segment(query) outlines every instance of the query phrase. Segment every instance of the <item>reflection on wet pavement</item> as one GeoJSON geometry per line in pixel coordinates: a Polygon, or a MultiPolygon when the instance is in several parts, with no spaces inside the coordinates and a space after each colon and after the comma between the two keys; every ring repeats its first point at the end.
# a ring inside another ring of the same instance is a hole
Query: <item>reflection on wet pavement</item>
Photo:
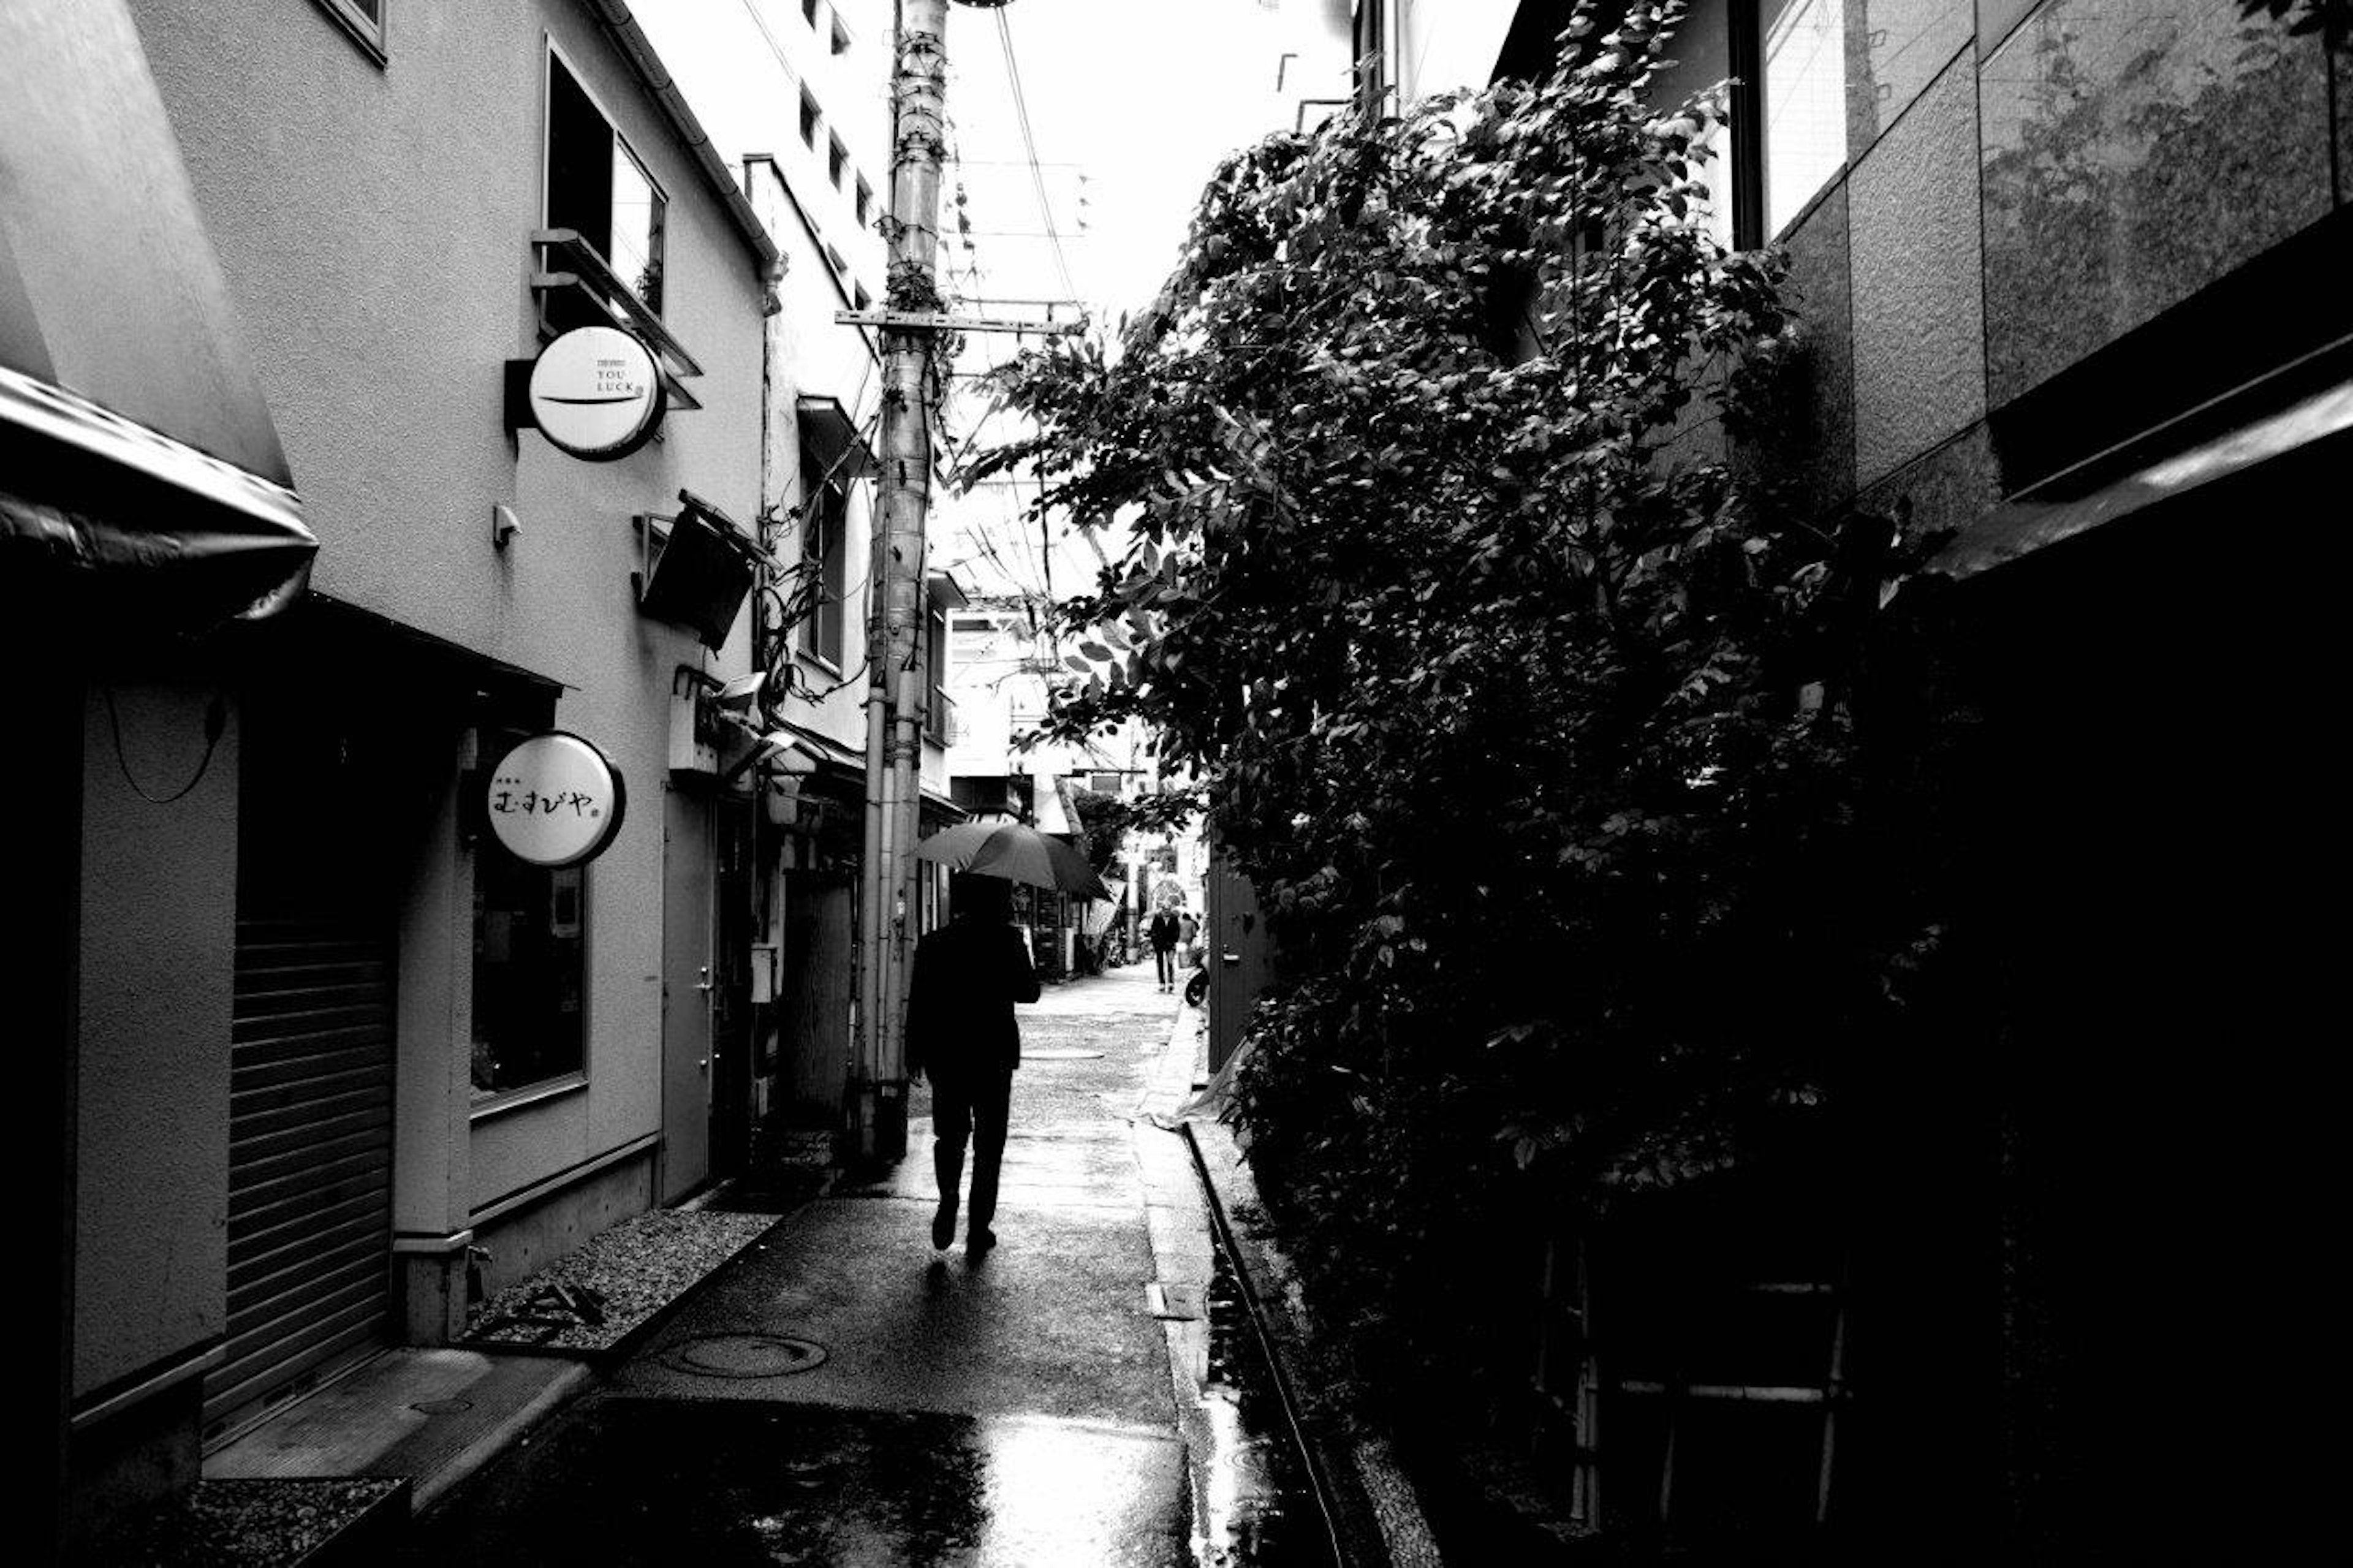
{"type": "Polygon", "coordinates": [[[1198,1062],[1191,1031],[1169,1049],[1173,1004],[1138,979],[1109,977],[1058,988],[1054,1006],[1022,1023],[1034,1054],[1018,1074],[994,1252],[934,1254],[926,1095],[914,1097],[911,1159],[847,1179],[779,1224],[695,1293],[602,1384],[420,1523],[400,1561],[417,1564],[583,1564],[1000,1565],[1004,1568],[1275,1568],[1334,1563],[1324,1523],[1237,1278],[1213,1241],[1211,1216],[1187,1141],[1141,1114],[1185,1099],[1198,1062]]]}
{"type": "Polygon", "coordinates": [[[1220,1248],[1207,1297],[1208,1344],[1198,1388],[1200,1452],[1196,1460],[1198,1509],[1196,1545],[1204,1568],[1288,1568],[1294,1564],[1335,1564],[1303,1462],[1292,1438],[1270,1369],[1251,1325],[1229,1263],[1220,1248]]]}
{"type": "Polygon", "coordinates": [[[1179,1568],[1191,1560],[1183,1531],[1184,1454],[1170,1436],[1098,1423],[831,1409],[757,1401],[676,1401],[596,1395],[528,1452],[425,1523],[404,1560],[421,1564],[776,1564],[841,1568],[907,1564],[1071,1565],[1075,1568],[1179,1568]]]}

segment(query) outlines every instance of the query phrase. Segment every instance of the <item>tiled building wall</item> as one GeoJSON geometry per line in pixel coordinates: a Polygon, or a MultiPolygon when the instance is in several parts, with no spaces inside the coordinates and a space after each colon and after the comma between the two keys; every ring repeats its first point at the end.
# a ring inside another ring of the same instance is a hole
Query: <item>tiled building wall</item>
{"type": "Polygon", "coordinates": [[[1798,427],[1744,457],[1752,471],[1778,473],[1824,510],[1849,500],[1929,526],[1964,522],[2031,474],[2006,473],[1987,416],[2323,218],[2353,195],[2353,60],[2269,17],[2242,18],[2236,0],[1845,0],[1848,169],[1780,240],[1790,252],[1814,408],[1798,427]]]}

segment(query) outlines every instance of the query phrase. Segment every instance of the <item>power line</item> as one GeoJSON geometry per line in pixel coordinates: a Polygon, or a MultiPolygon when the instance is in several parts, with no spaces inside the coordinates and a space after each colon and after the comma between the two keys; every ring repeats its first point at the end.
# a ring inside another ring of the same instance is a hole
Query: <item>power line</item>
{"type": "Polygon", "coordinates": [[[1056,267],[1064,293],[1075,297],[1078,293],[1068,266],[1039,163],[1007,13],[1000,7],[995,13],[1020,134],[1047,237],[1050,240],[1056,267]]]}

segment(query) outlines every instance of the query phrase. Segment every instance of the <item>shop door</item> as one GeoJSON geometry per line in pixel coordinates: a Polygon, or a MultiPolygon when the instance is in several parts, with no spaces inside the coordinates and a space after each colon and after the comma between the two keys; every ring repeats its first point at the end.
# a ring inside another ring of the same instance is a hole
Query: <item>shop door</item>
{"type": "Polygon", "coordinates": [[[712,1114],[710,1169],[713,1175],[735,1175],[748,1165],[751,1141],[754,1040],[750,968],[752,933],[754,925],[752,811],[748,800],[730,799],[720,802],[716,825],[716,896],[712,1005],[712,1114]]]}
{"type": "Polygon", "coordinates": [[[361,834],[322,842],[320,803],[370,799],[382,776],[363,737],[318,728],[293,709],[250,705],[242,729],[237,910],[233,991],[226,1361],[206,1379],[204,1419],[208,1435],[224,1435],[383,1345],[389,1321],[396,938],[388,877],[361,834]]]}
{"type": "Polygon", "coordinates": [[[802,1119],[831,1125],[842,1111],[849,1075],[853,888],[845,880],[817,872],[797,872],[786,879],[786,994],[789,1095],[802,1119]]]}
{"type": "Polygon", "coordinates": [[[663,931],[662,1149],[659,1172],[659,1202],[671,1204],[702,1185],[709,1176],[712,1082],[713,1005],[718,981],[714,967],[714,819],[707,801],[674,789],[665,792],[663,931]]]}

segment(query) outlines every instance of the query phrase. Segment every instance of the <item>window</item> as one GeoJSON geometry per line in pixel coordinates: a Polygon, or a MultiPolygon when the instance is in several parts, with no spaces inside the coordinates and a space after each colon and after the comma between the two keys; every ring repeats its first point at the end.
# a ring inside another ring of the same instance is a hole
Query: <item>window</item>
{"type": "Polygon", "coordinates": [[[816,564],[819,599],[801,626],[801,648],[839,670],[842,668],[846,618],[846,493],[840,483],[820,483],[822,475],[812,464],[804,467],[804,493],[808,497],[804,538],[804,559],[816,564]]]}
{"type": "Polygon", "coordinates": [[[862,284],[853,284],[852,289],[853,304],[856,310],[862,311],[871,308],[872,301],[870,292],[862,284]]]}
{"type": "Polygon", "coordinates": [[[385,37],[386,0],[315,0],[318,7],[337,23],[378,63],[382,64],[387,57],[385,37]]]}
{"type": "Polygon", "coordinates": [[[828,177],[837,190],[844,188],[846,172],[848,164],[848,154],[843,143],[838,138],[829,138],[828,164],[828,177]]]}
{"type": "Polygon", "coordinates": [[[799,132],[805,144],[814,149],[817,143],[817,134],[821,116],[818,103],[805,87],[800,93],[799,109],[799,132]]]}
{"type": "Polygon", "coordinates": [[[553,48],[548,55],[545,219],[548,226],[577,230],[650,311],[661,310],[666,196],[553,48]]]}
{"type": "MultiPolygon", "coordinates": [[[[581,1073],[584,1066],[585,868],[550,869],[519,861],[485,834],[476,850],[473,901],[471,1086],[476,1102],[581,1073]]],[[[524,731],[483,730],[480,754],[493,758],[523,737],[524,731]]]]}
{"type": "Polygon", "coordinates": [[[850,40],[847,32],[842,26],[837,12],[831,19],[829,41],[830,52],[836,56],[846,54],[850,47],[850,40]]]}
{"type": "Polygon", "coordinates": [[[819,8],[819,0],[802,0],[801,7],[807,25],[814,28],[818,26],[819,8]]]}
{"type": "Polygon", "coordinates": [[[945,691],[949,635],[947,613],[944,605],[935,602],[928,607],[924,631],[925,698],[925,734],[945,745],[950,740],[950,713],[953,706],[945,691]]]}
{"type": "Polygon", "coordinates": [[[1761,11],[1764,98],[1765,234],[1775,236],[1835,176],[1846,162],[1845,0],[1767,0],[1761,11]]]}
{"type": "Polygon", "coordinates": [[[861,229],[871,226],[872,219],[873,203],[874,197],[872,188],[862,176],[857,179],[854,201],[857,219],[861,229]]]}

